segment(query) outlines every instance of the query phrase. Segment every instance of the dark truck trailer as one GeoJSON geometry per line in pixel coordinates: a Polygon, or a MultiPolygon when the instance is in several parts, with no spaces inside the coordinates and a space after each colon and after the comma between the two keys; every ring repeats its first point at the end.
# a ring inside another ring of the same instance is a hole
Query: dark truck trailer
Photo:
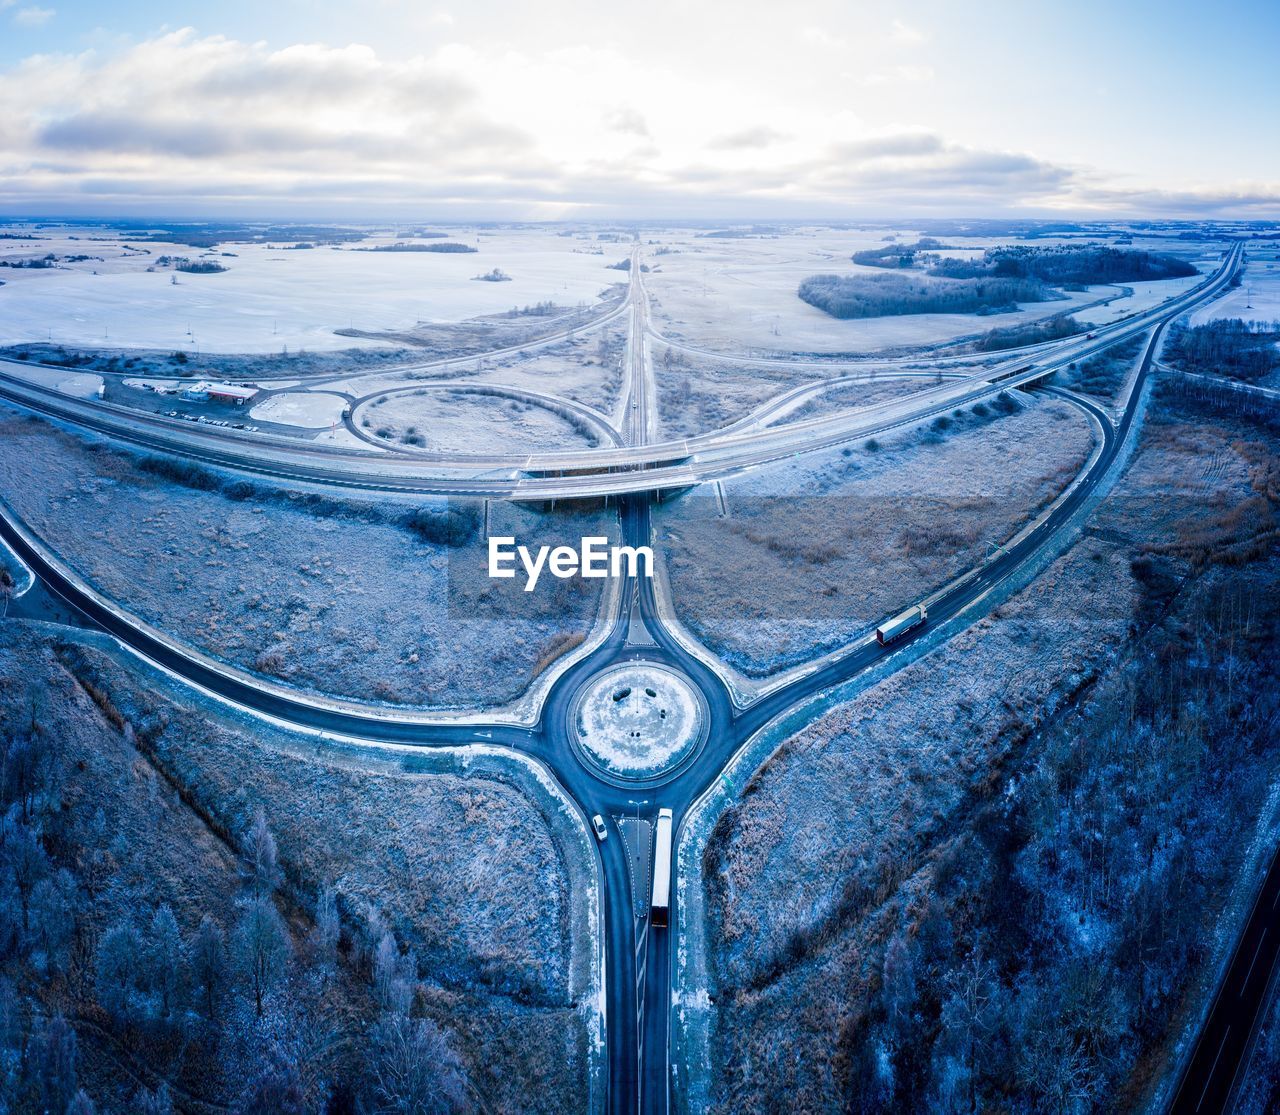
{"type": "Polygon", "coordinates": [[[883,646],[900,637],[910,630],[924,623],[927,618],[927,612],[924,604],[920,604],[908,609],[877,627],[875,633],[877,641],[883,646]]]}

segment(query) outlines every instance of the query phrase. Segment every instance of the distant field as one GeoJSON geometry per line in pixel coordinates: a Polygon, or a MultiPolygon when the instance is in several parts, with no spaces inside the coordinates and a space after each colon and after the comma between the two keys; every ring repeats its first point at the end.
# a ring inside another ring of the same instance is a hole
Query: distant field
{"type": "MultiPolygon", "coordinates": [[[[1019,325],[1053,314],[1085,312],[1083,307],[1117,294],[1117,287],[1105,286],[1067,293],[1063,300],[1025,305],[1021,311],[978,317],[967,314],[939,313],[839,321],[795,297],[800,283],[811,275],[834,272],[872,276],[885,274],[882,268],[858,267],[849,261],[853,252],[881,247],[891,230],[802,229],[784,231],[775,236],[740,239],[712,239],[675,231],[661,237],[671,254],[648,257],[655,269],[646,278],[646,286],[655,300],[654,324],[674,337],[720,351],[741,353],[767,351],[864,354],[881,350],[943,343],[991,329],[1019,325]]],[[[1015,237],[947,236],[948,255],[976,257],[997,244],[1018,243],[1015,237]]],[[[1169,252],[1169,243],[1138,240],[1135,247],[1169,252]]],[[[1177,247],[1179,255],[1204,255],[1204,246],[1177,247]]],[[[1187,280],[1167,280],[1169,294],[1175,294],[1187,280]]],[[[1130,309],[1149,305],[1155,294],[1142,291],[1141,302],[1130,309]]],[[[1053,237],[1036,239],[1038,246],[1056,243],[1053,237]]],[[[1122,297],[1113,303],[1117,313],[1127,300],[1122,297]]],[[[900,230],[902,238],[917,239],[910,230],[900,230]]]]}
{"type": "MultiPolygon", "coordinates": [[[[200,257],[191,247],[108,236],[107,242],[92,244],[95,260],[44,270],[5,269],[0,295],[0,345],[48,340],[83,347],[153,348],[222,353],[279,353],[303,348],[328,350],[385,345],[381,342],[341,336],[335,330],[393,331],[411,329],[421,322],[454,322],[548,301],[564,306],[593,303],[619,276],[604,269],[602,258],[572,251],[578,245],[547,230],[487,232],[456,230],[454,236],[476,248],[476,253],[379,252],[324,245],[305,251],[254,243],[227,244],[207,256],[228,269],[214,275],[180,275],[175,286],[170,270],[146,271],[162,255],[200,257]],[[471,282],[475,273],[497,266],[512,277],[510,283],[471,282]]],[[[0,258],[85,251],[85,244],[61,231],[38,233],[40,241],[0,241],[0,258]]],[[[386,234],[360,243],[359,249],[391,245],[394,238],[386,234]]]]}

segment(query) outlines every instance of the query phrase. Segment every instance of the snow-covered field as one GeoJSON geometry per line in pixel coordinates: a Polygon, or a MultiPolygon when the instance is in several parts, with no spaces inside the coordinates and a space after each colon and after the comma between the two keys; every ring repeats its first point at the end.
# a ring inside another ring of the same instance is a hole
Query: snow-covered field
{"type": "Polygon", "coordinates": [[[586,428],[547,407],[515,398],[465,390],[431,390],[421,389],[381,396],[357,408],[353,416],[361,429],[390,441],[402,442],[402,448],[420,448],[428,452],[473,453],[498,450],[530,452],[541,449],[589,447],[596,443],[586,428]]]}
{"type": "Polygon", "coordinates": [[[1214,319],[1238,318],[1247,321],[1280,322],[1280,249],[1269,247],[1248,249],[1248,261],[1241,278],[1241,286],[1229,290],[1220,297],[1198,308],[1191,316],[1191,324],[1198,325],[1214,319]]]}
{"type": "MultiPolygon", "coordinates": [[[[608,418],[615,419],[622,379],[622,360],[627,328],[614,322],[540,349],[454,364],[440,372],[412,368],[378,374],[367,374],[322,380],[311,385],[310,390],[344,392],[359,399],[377,396],[381,392],[402,392],[416,384],[441,379],[479,385],[492,384],[521,389],[574,401],[597,410],[608,418]]],[[[496,419],[488,418],[481,425],[487,429],[496,419]]],[[[495,399],[496,408],[502,407],[501,399],[495,399]]]]}
{"type": "Polygon", "coordinates": [[[666,667],[650,663],[629,663],[600,674],[576,702],[574,724],[582,748],[603,768],[626,778],[654,776],[681,760],[700,740],[705,729],[705,719],[699,701],[688,681],[666,667]]]}
{"type": "Polygon", "coordinates": [[[215,274],[177,274],[167,269],[146,270],[161,255],[202,258],[202,250],[178,244],[146,244],[149,255],[124,251],[114,233],[106,242],[68,241],[65,234],[37,241],[0,241],[0,257],[21,258],[47,254],[90,254],[104,258],[39,270],[5,269],[0,274],[0,344],[48,341],[80,346],[103,346],[256,353],[298,349],[342,349],[379,342],[335,335],[335,329],[404,330],[420,322],[457,321],[545,301],[568,306],[594,303],[603,289],[619,281],[620,273],[605,268],[621,251],[601,257],[572,250],[582,244],[547,230],[458,230],[450,238],[479,248],[477,254],[389,253],[356,250],[393,241],[388,235],[351,245],[298,250],[251,244],[231,244],[210,256],[229,270],[215,274]],[[473,277],[497,266],[513,277],[509,283],[475,282],[473,277]]]}
{"type": "MultiPolygon", "coordinates": [[[[655,302],[654,325],[674,337],[724,352],[800,351],[864,353],[907,346],[935,344],[1068,312],[1099,323],[1146,308],[1185,289],[1186,282],[1125,284],[1135,292],[1092,310],[1078,309],[1117,294],[1116,287],[1096,286],[1056,301],[1025,304],[1018,313],[983,316],[964,314],[920,314],[840,321],[801,301],[795,293],[802,279],[818,273],[883,274],[879,269],[852,264],[852,252],[884,246],[885,230],[799,229],[771,238],[713,240],[674,231],[660,238],[672,253],[656,256],[657,248],[647,248],[645,258],[653,269],[645,282],[655,302]]],[[[1019,242],[1014,237],[944,237],[943,256],[972,257],[989,247],[1019,242]]],[[[1134,248],[1189,256],[1186,246],[1135,239],[1134,248]]],[[[1196,244],[1192,258],[1210,260],[1217,254],[1196,244]]],[[[1033,241],[1043,247],[1070,242],[1047,237],[1033,241]]],[[[903,243],[915,240],[917,233],[899,229],[897,236],[903,243]]]]}
{"type": "Polygon", "coordinates": [[[334,394],[301,392],[288,392],[270,397],[252,408],[250,415],[254,420],[279,423],[314,429],[331,426],[340,420],[347,402],[342,397],[334,394]]]}
{"type": "Polygon", "coordinates": [[[4,365],[3,369],[6,374],[33,384],[79,398],[97,398],[104,384],[103,377],[94,374],[77,372],[64,369],[25,365],[15,361],[4,365]]]}
{"type": "Polygon", "coordinates": [[[1093,291],[1104,296],[1111,290],[1129,290],[1131,294],[1118,297],[1111,301],[1079,312],[1074,315],[1082,324],[1105,325],[1120,318],[1145,311],[1181,294],[1203,281],[1203,272],[1212,271],[1220,262],[1216,259],[1195,262],[1202,271],[1202,275],[1156,281],[1135,282],[1124,284],[1123,288],[1093,287],[1093,291]]]}

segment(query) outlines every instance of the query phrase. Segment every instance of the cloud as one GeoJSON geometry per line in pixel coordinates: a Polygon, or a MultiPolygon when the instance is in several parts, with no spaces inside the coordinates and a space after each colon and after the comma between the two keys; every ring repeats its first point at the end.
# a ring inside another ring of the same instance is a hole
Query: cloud
{"type": "Polygon", "coordinates": [[[1073,199],[1081,208],[1152,216],[1254,219],[1275,220],[1280,207],[1280,181],[1243,183],[1197,189],[1170,190],[1149,188],[1123,188],[1087,185],[1075,192],[1073,199]]]}
{"type": "Polygon", "coordinates": [[[1092,210],[1261,212],[1280,195],[1276,184],[1251,184],[1222,194],[1123,190],[1093,172],[1025,152],[961,144],[927,126],[872,131],[848,108],[820,112],[784,105],[768,87],[718,85],[715,78],[644,63],[610,49],[569,45],[537,55],[510,46],[451,43],[423,55],[391,59],[364,45],[297,44],[280,49],[177,30],[108,53],[44,54],[0,71],[0,211],[271,214],[364,215],[434,211],[462,216],[770,214],[878,214],[1092,210]],[[645,90],[641,108],[582,95],[582,89],[645,90]]]}
{"type": "Polygon", "coordinates": [[[861,83],[872,86],[893,83],[928,82],[934,78],[934,71],[932,67],[920,64],[900,64],[870,71],[860,76],[861,83]]]}
{"type": "Polygon", "coordinates": [[[922,42],[926,36],[919,30],[899,19],[895,18],[892,22],[890,30],[890,37],[897,42],[907,44],[914,44],[922,42]]]}
{"type": "Polygon", "coordinates": [[[804,45],[835,51],[842,51],[848,49],[848,44],[846,40],[822,27],[814,25],[808,25],[800,28],[797,33],[797,37],[804,45]]]}
{"type": "Polygon", "coordinates": [[[12,20],[15,25],[25,28],[38,28],[49,22],[56,14],[56,10],[35,6],[31,6],[20,9],[14,13],[12,20]]]}
{"type": "Polygon", "coordinates": [[[863,138],[856,140],[838,142],[830,148],[832,157],[841,161],[862,161],[897,156],[913,157],[937,154],[944,149],[944,142],[938,135],[926,132],[909,132],[863,138]]]}
{"type": "Polygon", "coordinates": [[[639,112],[632,108],[620,107],[607,112],[604,117],[604,124],[610,131],[647,138],[651,135],[645,117],[639,112]]]}
{"type": "Polygon", "coordinates": [[[767,126],[759,125],[717,137],[709,141],[708,145],[711,149],[728,151],[766,148],[785,141],[790,137],[786,134],[767,126]]]}

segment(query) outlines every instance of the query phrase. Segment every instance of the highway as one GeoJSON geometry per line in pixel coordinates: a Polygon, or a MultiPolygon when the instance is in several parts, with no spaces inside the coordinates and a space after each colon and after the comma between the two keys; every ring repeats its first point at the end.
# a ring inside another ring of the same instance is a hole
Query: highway
{"type": "Polygon", "coordinates": [[[1271,862],[1202,1027],[1185,1067],[1169,1111],[1174,1115],[1215,1115],[1232,1110],[1235,1091],[1241,1082],[1256,1035],[1270,1000],[1280,958],[1280,853],[1271,862]]]}
{"type": "Polygon", "coordinates": [[[1151,310],[1084,336],[1069,338],[1040,353],[1030,365],[1021,357],[955,378],[902,399],[770,427],[718,431],[686,439],[650,441],[655,424],[652,373],[644,356],[646,308],[640,266],[633,266],[628,300],[631,322],[627,361],[628,445],[532,454],[404,454],[345,449],[287,438],[210,427],[104,403],[73,399],[22,381],[0,363],[0,398],[147,449],[178,454],[201,462],[284,479],[367,489],[538,501],[625,495],[683,488],[732,475],[797,454],[882,434],[984,399],[1000,391],[1030,385],[1060,369],[1174,317],[1225,288],[1236,257],[1234,253],[1198,287],[1151,310]]]}
{"type": "MultiPolygon", "coordinates": [[[[1035,527],[975,570],[929,598],[929,625],[882,649],[868,632],[817,668],[744,707],[736,707],[722,679],[675,638],[661,619],[652,581],[640,577],[626,585],[604,642],[559,675],[550,687],[535,726],[441,722],[427,714],[325,701],[269,684],[199,654],[148,626],[117,603],[104,600],[7,509],[0,505],[0,535],[35,572],[47,597],[33,592],[14,601],[10,614],[45,616],[48,601],[200,688],[246,708],[301,727],[362,740],[427,746],[473,744],[478,729],[487,729],[489,742],[517,749],[542,763],[587,817],[655,816],[659,806],[672,808],[677,830],[691,807],[757,731],[798,703],[884,662],[933,629],[984,615],[988,594],[1054,548],[1122,458],[1162,334],[1173,317],[1224,289],[1241,256],[1237,245],[1217,272],[1194,292],[1149,314],[1088,339],[1077,339],[1055,348],[1053,357],[998,383],[966,377],[900,401],[914,404],[876,419],[901,425],[1016,384],[1031,386],[1051,369],[1115,343],[1139,329],[1151,331],[1128,402],[1119,416],[1068,392],[1048,388],[1090,413],[1102,431],[1102,444],[1086,470],[1035,527]],[[661,662],[684,674],[704,697],[711,726],[705,747],[676,774],[619,787],[581,760],[569,740],[571,703],[578,690],[604,669],[638,658],[661,662]],[[638,615],[656,647],[628,644],[634,597],[638,615]]],[[[671,951],[678,924],[674,910],[670,929],[650,929],[634,908],[623,841],[615,824],[608,840],[599,845],[605,925],[608,1111],[657,1112],[668,1110],[671,951]]],[[[646,352],[645,301],[636,252],[633,256],[626,387],[626,451],[661,462],[663,451],[649,443],[655,408],[646,352]]],[[[806,422],[793,439],[767,429],[723,438],[715,466],[685,465],[688,485],[719,473],[726,460],[769,460],[822,444],[837,444],[855,424],[845,415],[806,422]]],[[[623,535],[630,545],[650,544],[650,493],[659,486],[644,484],[666,465],[633,476],[643,485],[635,490],[586,484],[574,493],[619,494],[623,535]]],[[[402,490],[390,461],[373,456],[360,484],[402,490]]],[[[262,455],[248,471],[294,480],[296,464],[262,455]]],[[[523,499],[530,491],[516,482],[493,493],[523,499]]],[[[218,450],[217,437],[203,436],[194,457],[218,450]]],[[[606,460],[619,450],[602,449],[587,459],[606,460]]],[[[201,433],[186,422],[180,432],[189,438],[201,433]]],[[[82,416],[68,420],[102,429],[82,416]]],[[[6,379],[0,394],[9,395],[13,385],[6,379]]],[[[29,398],[23,405],[50,412],[29,398]]],[[[91,418],[102,405],[86,404],[91,418]]],[[[577,477],[598,484],[602,476],[577,477]]]]}

